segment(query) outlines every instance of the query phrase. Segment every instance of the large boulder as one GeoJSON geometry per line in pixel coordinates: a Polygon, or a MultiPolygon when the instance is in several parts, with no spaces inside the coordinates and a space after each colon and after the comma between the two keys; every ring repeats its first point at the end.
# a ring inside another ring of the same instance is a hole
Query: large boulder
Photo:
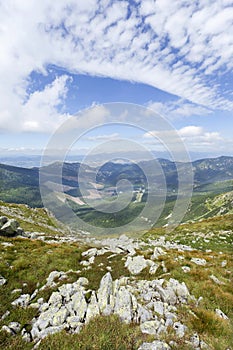
{"type": "Polygon", "coordinates": [[[17,235],[17,230],[19,227],[19,223],[14,219],[9,219],[8,221],[4,223],[0,230],[0,234],[6,236],[13,236],[17,235]]]}

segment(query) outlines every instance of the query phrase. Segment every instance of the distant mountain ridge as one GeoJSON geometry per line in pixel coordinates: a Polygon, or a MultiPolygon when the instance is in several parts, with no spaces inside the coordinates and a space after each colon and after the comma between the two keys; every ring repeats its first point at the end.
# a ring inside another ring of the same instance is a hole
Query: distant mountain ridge
{"type": "MultiPolygon", "coordinates": [[[[36,167],[30,169],[0,164],[0,199],[10,202],[23,203],[33,206],[42,206],[39,188],[39,173],[40,169],[36,167]]],[[[145,170],[146,176],[154,181],[158,181],[158,175],[154,173],[153,161],[142,161],[137,164],[131,163],[119,163],[109,162],[103,165],[97,172],[97,182],[105,186],[115,186],[120,179],[126,178],[135,185],[139,185],[146,182],[146,178],[139,166],[145,170]]],[[[97,168],[91,166],[82,164],[83,173],[78,181],[78,174],[81,163],[63,163],[55,162],[41,169],[46,173],[52,183],[59,184],[58,172],[62,170],[62,183],[65,187],[65,192],[70,195],[77,197],[79,194],[78,189],[81,182],[88,186],[93,187],[92,180],[97,168]]],[[[212,158],[202,159],[192,162],[192,166],[194,175],[194,189],[196,190],[206,185],[220,181],[224,181],[233,179],[233,157],[226,156],[222,156],[217,158],[212,158]]],[[[169,160],[161,158],[157,160],[161,167],[165,176],[168,190],[176,190],[178,185],[178,181],[176,164],[169,160]]],[[[187,167],[187,163],[178,163],[184,173],[187,167]]]]}

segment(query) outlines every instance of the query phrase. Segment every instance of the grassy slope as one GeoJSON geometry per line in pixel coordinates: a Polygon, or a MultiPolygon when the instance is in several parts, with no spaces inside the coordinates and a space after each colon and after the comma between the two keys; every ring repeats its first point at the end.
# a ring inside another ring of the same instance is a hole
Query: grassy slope
{"type": "MultiPolygon", "coordinates": [[[[169,239],[193,246],[198,251],[188,252],[179,252],[171,249],[167,255],[160,257],[164,262],[168,270],[165,274],[161,267],[154,276],[149,275],[148,270],[144,270],[137,278],[142,279],[149,279],[161,277],[168,279],[172,277],[185,282],[192,293],[196,298],[203,297],[198,308],[192,304],[188,309],[184,307],[179,309],[179,314],[182,321],[189,326],[190,334],[197,330],[203,340],[210,344],[212,349],[222,349],[233,347],[233,308],[233,294],[232,290],[233,276],[233,265],[232,250],[233,236],[232,232],[233,222],[233,215],[228,215],[191,224],[182,225],[170,234],[163,229],[154,229],[142,237],[146,242],[149,237],[154,239],[164,235],[169,239]],[[204,267],[198,267],[190,261],[192,257],[206,258],[208,264],[204,267]],[[224,321],[216,317],[214,312],[215,308],[219,308],[229,316],[230,322],[224,321]],[[212,273],[225,284],[216,285],[209,277],[212,273]],[[185,265],[191,267],[191,272],[186,274],[180,268],[185,265]],[[222,260],[227,260],[227,267],[222,269],[221,264],[222,260]],[[206,252],[206,248],[213,251],[206,252]]],[[[32,293],[36,287],[44,284],[50,272],[54,270],[67,271],[71,269],[80,273],[70,272],[65,282],[73,282],[80,276],[88,277],[90,289],[97,289],[101,278],[107,271],[107,266],[111,266],[113,279],[129,275],[129,271],[124,268],[123,254],[110,258],[108,253],[95,259],[95,263],[90,270],[82,271],[83,267],[80,263],[82,258],[81,253],[89,247],[78,243],[69,244],[49,244],[40,241],[17,238],[8,239],[0,237],[1,256],[0,257],[0,273],[9,281],[0,290],[1,307],[0,314],[8,310],[12,311],[5,321],[0,322],[0,327],[12,321],[18,321],[25,327],[30,329],[30,321],[37,312],[33,309],[13,309],[10,303],[23,293],[12,294],[12,290],[21,287],[24,293],[32,293]],[[1,244],[3,242],[13,243],[13,246],[6,247],[1,244]]],[[[98,350],[105,349],[137,349],[138,345],[145,339],[140,333],[137,325],[127,326],[123,325],[114,317],[101,317],[91,322],[79,335],[70,336],[64,332],[47,338],[42,342],[40,349],[94,349],[98,350]]],[[[56,227],[56,223],[41,209],[37,211],[21,206],[19,210],[27,217],[36,218],[35,226],[31,223],[30,230],[44,230],[40,223],[46,223],[56,227]]],[[[4,333],[0,333],[0,348],[5,349],[27,350],[32,348],[32,344],[26,344],[21,340],[20,336],[10,337],[4,333]]],[[[45,290],[38,294],[37,298],[42,296],[47,300],[52,290],[45,290]]],[[[150,244],[142,251],[138,252],[146,257],[150,256],[150,244]]],[[[177,340],[179,345],[178,349],[189,349],[183,340],[177,340]]],[[[168,332],[165,340],[174,339],[174,335],[168,332]]],[[[22,227],[27,227],[28,222],[19,220],[22,227]]],[[[13,205],[9,207],[17,212],[18,205],[13,205]]],[[[55,232],[47,230],[50,235],[55,232]]]]}

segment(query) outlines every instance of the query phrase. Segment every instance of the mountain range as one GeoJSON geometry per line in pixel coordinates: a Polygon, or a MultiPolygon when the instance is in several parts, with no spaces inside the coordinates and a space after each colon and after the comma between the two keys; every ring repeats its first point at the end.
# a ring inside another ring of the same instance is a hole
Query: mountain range
{"type": "MultiPolygon", "coordinates": [[[[62,201],[69,200],[76,211],[80,211],[80,208],[85,215],[90,216],[89,220],[93,220],[93,214],[96,221],[96,215],[85,203],[85,198],[95,199],[96,193],[104,194],[110,197],[116,195],[116,186],[119,180],[125,179],[130,181],[135,192],[134,201],[137,200],[137,192],[143,191],[140,202],[146,201],[148,181],[156,186],[161,186],[165,178],[167,194],[167,206],[160,222],[161,225],[166,223],[165,219],[169,214],[176,197],[178,186],[178,179],[177,166],[183,175],[192,167],[194,180],[193,183],[193,195],[191,209],[187,215],[185,220],[191,220],[202,217],[202,215],[206,216],[221,212],[221,207],[216,206],[211,209],[206,204],[207,200],[213,201],[215,197],[233,190],[233,157],[223,156],[216,158],[209,158],[197,160],[191,163],[176,163],[169,160],[160,158],[155,161],[158,165],[155,170],[154,161],[142,161],[137,164],[133,163],[117,162],[108,162],[99,168],[77,162],[71,163],[67,163],[55,162],[43,167],[24,168],[4,164],[0,164],[0,199],[7,202],[27,204],[32,207],[42,207],[43,205],[41,198],[39,182],[42,173],[41,182],[46,181],[46,185],[51,189],[57,193],[57,198],[62,201]],[[80,193],[80,185],[85,192],[80,193]],[[62,181],[59,176],[60,172],[62,175],[62,181]]],[[[228,203],[223,210],[224,214],[231,204],[228,199],[228,203]]],[[[123,192],[128,190],[127,183],[125,189],[123,185],[123,192]]],[[[103,218],[101,214],[98,221],[102,221],[103,218]]],[[[217,203],[222,202],[216,199],[217,203]]]]}

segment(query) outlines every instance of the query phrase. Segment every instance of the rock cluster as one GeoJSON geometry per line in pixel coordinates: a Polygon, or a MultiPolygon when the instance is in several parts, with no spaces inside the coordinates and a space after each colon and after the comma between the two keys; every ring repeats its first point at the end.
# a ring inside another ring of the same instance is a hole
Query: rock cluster
{"type": "Polygon", "coordinates": [[[7,217],[3,216],[1,216],[0,219],[0,235],[3,236],[11,237],[18,236],[18,235],[23,236],[24,234],[24,232],[22,228],[20,228],[19,223],[14,219],[8,219],[7,217]]]}
{"type": "MultiPolygon", "coordinates": [[[[92,318],[98,315],[109,315],[114,314],[118,315],[122,322],[129,323],[133,322],[139,324],[142,333],[154,335],[158,339],[167,329],[167,327],[172,327],[178,337],[184,337],[187,327],[181,323],[176,312],[178,304],[185,304],[192,300],[196,300],[190,294],[185,284],[171,278],[167,281],[163,279],[156,279],[151,281],[143,280],[135,280],[134,278],[122,277],[113,281],[109,271],[101,279],[98,291],[86,289],[88,282],[87,278],[81,277],[75,282],[61,285],[57,290],[51,294],[47,302],[44,302],[43,298],[38,299],[36,303],[32,303],[32,296],[28,295],[22,295],[11,304],[17,306],[38,308],[38,316],[32,320],[32,328],[29,334],[24,328],[21,333],[26,342],[32,340],[36,342],[51,334],[58,332],[64,329],[72,333],[79,333],[84,324],[88,323],[92,318]]],[[[168,345],[161,341],[156,341],[156,346],[143,344],[139,349],[169,349],[168,345]]],[[[59,271],[54,271],[54,274],[49,276],[47,280],[53,286],[53,277],[58,275],[59,271]]]]}

